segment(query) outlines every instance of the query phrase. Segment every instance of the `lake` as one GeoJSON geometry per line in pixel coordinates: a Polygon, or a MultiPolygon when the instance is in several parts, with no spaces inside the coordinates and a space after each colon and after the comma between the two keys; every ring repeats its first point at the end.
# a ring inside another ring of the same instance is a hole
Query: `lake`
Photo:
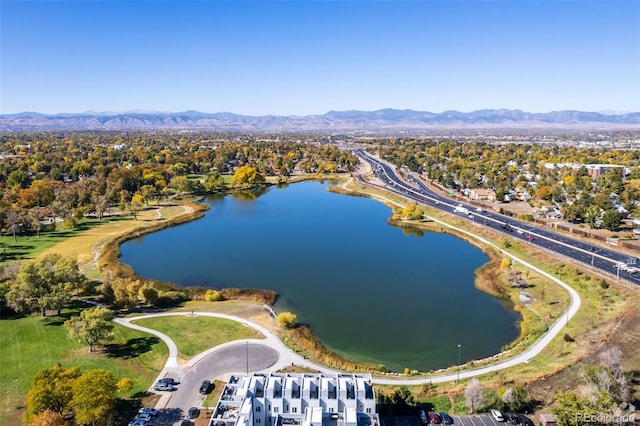
{"type": "Polygon", "coordinates": [[[383,364],[394,371],[402,371],[405,367],[427,371],[457,364],[458,344],[462,345],[462,361],[491,356],[518,336],[518,315],[508,303],[477,290],[474,285],[474,271],[489,260],[480,249],[452,235],[426,232],[421,236],[387,224],[391,212],[388,207],[372,199],[342,195],[326,191],[327,183],[301,182],[282,188],[271,187],[257,198],[231,195],[206,200],[211,208],[202,219],[131,240],[121,246],[121,258],[141,275],[186,286],[260,288],[275,290],[279,294],[274,310],[295,312],[300,323],[308,324],[319,338],[331,349],[352,359],[383,364]]]}

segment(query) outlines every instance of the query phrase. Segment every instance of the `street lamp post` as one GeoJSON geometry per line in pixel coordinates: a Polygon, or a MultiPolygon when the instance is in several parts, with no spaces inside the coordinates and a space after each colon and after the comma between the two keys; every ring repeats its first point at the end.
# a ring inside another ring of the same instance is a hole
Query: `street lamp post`
{"type": "Polygon", "coordinates": [[[461,355],[461,344],[458,344],[458,355],[457,374],[457,378],[456,382],[459,382],[460,378],[460,373],[461,355]]]}
{"type": "Polygon", "coordinates": [[[249,360],[248,347],[248,343],[247,341],[245,346],[246,350],[246,373],[248,376],[249,364],[249,360]]]}

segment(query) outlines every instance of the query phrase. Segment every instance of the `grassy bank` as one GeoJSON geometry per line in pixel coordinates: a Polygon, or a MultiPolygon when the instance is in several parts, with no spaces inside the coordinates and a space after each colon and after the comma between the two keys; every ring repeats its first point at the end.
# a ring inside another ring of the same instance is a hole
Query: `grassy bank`
{"type": "Polygon", "coordinates": [[[71,309],[65,309],[60,317],[42,317],[37,315],[0,320],[0,424],[12,425],[21,423],[25,398],[33,377],[38,370],[60,363],[65,367],[77,366],[84,370],[88,369],[101,368],[111,371],[117,378],[128,377],[133,380],[134,386],[130,395],[145,391],[162,368],[168,355],[168,348],[157,338],[116,324],[113,333],[114,340],[97,352],[89,353],[85,344],[69,338],[63,323],[70,316],[77,313],[81,306],[71,309]]]}
{"type": "MultiPolygon", "coordinates": [[[[529,244],[510,239],[508,244],[504,244],[507,237],[482,227],[474,226],[453,215],[424,207],[428,216],[465,229],[469,229],[475,234],[503,247],[510,253],[550,273],[568,284],[578,292],[582,300],[581,309],[566,326],[566,334],[575,340],[567,343],[562,334],[558,335],[542,353],[527,363],[480,378],[486,388],[496,388],[507,383],[521,383],[526,384],[544,380],[580,362],[610,342],[619,332],[619,325],[630,312],[635,312],[640,302],[640,294],[616,283],[614,279],[606,278],[608,289],[601,286],[602,276],[586,267],[572,265],[554,255],[538,250],[529,244]]],[[[522,315],[520,343],[515,345],[509,357],[534,341],[556,320],[561,320],[561,316],[568,304],[569,297],[566,291],[546,278],[522,267],[516,263],[508,271],[501,271],[497,263],[499,256],[477,271],[476,285],[485,291],[501,296],[508,295],[522,315]],[[507,274],[515,273],[527,283],[525,290],[531,297],[531,304],[518,303],[521,290],[509,287],[507,274]]],[[[357,192],[359,196],[384,197],[392,202],[382,200],[391,208],[397,207],[392,203],[407,204],[402,198],[376,189],[366,188],[352,182],[347,188],[357,192]]],[[[460,404],[455,402],[462,394],[466,381],[459,384],[438,385],[444,392],[437,397],[448,396],[454,407],[460,404]]],[[[626,342],[628,356],[634,359],[640,351],[640,339],[633,345],[626,342]]],[[[419,229],[436,230],[439,226],[431,222],[415,224],[419,229]]],[[[488,249],[476,241],[470,241],[488,253],[488,249]]],[[[441,232],[454,233],[449,228],[440,227],[441,232]]],[[[465,368],[477,366],[481,363],[471,362],[465,368]]],[[[460,238],[470,239],[463,233],[460,238]]]]}
{"type": "Polygon", "coordinates": [[[243,339],[264,339],[263,335],[254,329],[234,321],[221,318],[191,315],[183,316],[159,317],[136,320],[135,324],[162,332],[171,338],[177,344],[179,357],[182,362],[210,348],[226,342],[243,339]]]}

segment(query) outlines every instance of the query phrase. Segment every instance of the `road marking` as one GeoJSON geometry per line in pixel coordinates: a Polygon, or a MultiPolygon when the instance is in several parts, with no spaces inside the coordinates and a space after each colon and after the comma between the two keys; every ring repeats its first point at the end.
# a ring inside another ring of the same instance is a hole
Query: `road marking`
{"type": "Polygon", "coordinates": [[[455,425],[458,422],[464,426],[465,426],[465,423],[461,416],[452,416],[457,419],[457,422],[454,419],[454,423],[455,425]]]}

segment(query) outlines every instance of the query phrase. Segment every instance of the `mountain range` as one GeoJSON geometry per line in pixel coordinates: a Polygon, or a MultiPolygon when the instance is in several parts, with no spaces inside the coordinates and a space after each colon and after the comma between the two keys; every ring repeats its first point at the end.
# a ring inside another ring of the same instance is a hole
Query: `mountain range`
{"type": "Polygon", "coordinates": [[[546,113],[534,113],[504,109],[486,109],[465,113],[457,111],[447,111],[439,113],[392,109],[383,109],[375,111],[333,111],[320,115],[294,116],[249,116],[230,113],[208,113],[189,111],[175,113],[155,112],[98,113],[56,114],[52,115],[29,112],[0,115],[0,131],[105,130],[153,130],[157,129],[254,132],[267,131],[295,132],[338,131],[368,131],[462,129],[603,129],[640,128],[640,112],[614,114],[566,110],[546,113]]]}

